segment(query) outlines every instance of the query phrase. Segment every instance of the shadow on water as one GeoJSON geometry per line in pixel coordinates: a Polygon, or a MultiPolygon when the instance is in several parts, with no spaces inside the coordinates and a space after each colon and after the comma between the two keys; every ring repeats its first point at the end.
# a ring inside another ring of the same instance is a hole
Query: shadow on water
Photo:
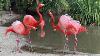
{"type": "MultiPolygon", "coordinates": [[[[32,40],[32,44],[27,46],[23,46],[22,49],[29,51],[33,51],[34,53],[34,51],[38,52],[51,53],[51,52],[55,53],[54,49],[55,50],[63,50],[64,48],[65,39],[64,34],[63,34],[60,32],[59,31],[55,32],[53,31],[51,25],[50,27],[49,18],[47,17],[45,17],[46,25],[45,29],[46,35],[44,39],[40,38],[40,29],[39,27],[38,31],[36,31],[32,30],[30,36],[32,40]],[[33,46],[32,47],[32,48],[29,47],[33,46]]],[[[100,53],[100,27],[96,26],[91,26],[87,27],[88,29],[88,33],[82,33],[77,36],[78,40],[79,40],[78,45],[78,49],[76,49],[80,52],[89,53],[100,53]]],[[[73,41],[74,43],[73,39],[74,41],[74,36],[72,36],[71,35],[69,44],[71,52],[73,49],[74,44],[73,41]]],[[[8,23],[7,22],[8,25],[7,26],[10,24],[8,23]]],[[[28,36],[25,37],[28,38],[28,36]]],[[[59,52],[62,53],[62,52],[63,51],[59,52]]]]}

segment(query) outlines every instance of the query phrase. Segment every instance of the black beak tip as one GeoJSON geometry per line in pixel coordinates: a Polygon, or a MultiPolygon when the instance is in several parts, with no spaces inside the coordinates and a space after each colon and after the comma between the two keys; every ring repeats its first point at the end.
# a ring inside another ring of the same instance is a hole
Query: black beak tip
{"type": "Polygon", "coordinates": [[[37,28],[36,31],[38,30],[37,28]]]}

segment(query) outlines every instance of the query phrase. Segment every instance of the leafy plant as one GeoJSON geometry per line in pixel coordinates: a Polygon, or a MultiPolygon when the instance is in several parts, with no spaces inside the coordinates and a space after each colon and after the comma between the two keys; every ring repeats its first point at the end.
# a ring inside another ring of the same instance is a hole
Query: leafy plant
{"type": "Polygon", "coordinates": [[[96,25],[100,25],[100,12],[99,14],[100,8],[100,0],[67,0],[69,3],[71,8],[69,12],[75,19],[80,20],[82,21],[80,22],[86,25],[88,25],[95,22],[96,23],[98,24],[96,25]]]}
{"type": "Polygon", "coordinates": [[[64,11],[68,11],[69,9],[69,5],[67,1],[65,0],[46,0],[44,1],[45,7],[43,8],[43,12],[44,10],[45,12],[49,10],[50,9],[54,11],[54,12],[59,14],[64,11]]]}
{"type": "Polygon", "coordinates": [[[9,10],[10,4],[10,0],[0,0],[0,10],[9,10]]]}

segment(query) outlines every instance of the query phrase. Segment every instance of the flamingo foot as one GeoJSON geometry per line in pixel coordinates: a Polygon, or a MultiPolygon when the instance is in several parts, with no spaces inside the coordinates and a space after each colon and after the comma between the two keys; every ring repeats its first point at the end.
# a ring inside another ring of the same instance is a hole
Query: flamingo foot
{"type": "Polygon", "coordinates": [[[15,51],[14,52],[22,53],[22,52],[19,46],[20,40],[19,38],[16,38],[17,46],[15,51]]]}
{"type": "Polygon", "coordinates": [[[22,53],[21,49],[18,47],[16,49],[11,52],[18,53],[22,53]]]}
{"type": "Polygon", "coordinates": [[[21,53],[22,53],[21,49],[18,47],[16,51],[16,52],[21,53]]]}

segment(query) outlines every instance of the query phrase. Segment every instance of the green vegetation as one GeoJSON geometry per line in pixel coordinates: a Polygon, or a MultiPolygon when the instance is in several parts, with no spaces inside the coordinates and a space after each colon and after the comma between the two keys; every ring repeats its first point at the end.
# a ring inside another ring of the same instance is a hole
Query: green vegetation
{"type": "Polygon", "coordinates": [[[100,0],[68,0],[69,3],[71,8],[69,12],[74,18],[81,21],[81,23],[87,25],[95,22],[96,23],[98,24],[96,25],[100,25],[100,0]]]}
{"type": "MultiPolygon", "coordinates": [[[[100,0],[39,0],[45,4],[45,5],[42,10],[43,13],[46,13],[50,8],[53,12],[54,13],[59,14],[63,13],[67,13],[73,17],[74,19],[79,20],[82,24],[86,25],[90,25],[90,24],[95,22],[96,23],[98,24],[96,25],[100,25],[100,0]]],[[[14,7],[16,11],[21,13],[25,13],[26,10],[29,10],[34,11],[37,5],[35,0],[15,0],[15,2],[15,6],[14,7]]],[[[0,0],[0,10],[9,10],[10,5],[11,7],[11,2],[14,1],[14,0],[0,0]]]]}
{"type": "Polygon", "coordinates": [[[10,0],[0,0],[0,10],[9,10],[10,4],[10,0]]]}
{"type": "Polygon", "coordinates": [[[56,13],[60,14],[61,13],[69,10],[69,5],[67,1],[65,0],[48,0],[46,1],[47,0],[44,1],[45,7],[44,6],[43,11],[48,11],[50,9],[54,11],[56,13]]]}

